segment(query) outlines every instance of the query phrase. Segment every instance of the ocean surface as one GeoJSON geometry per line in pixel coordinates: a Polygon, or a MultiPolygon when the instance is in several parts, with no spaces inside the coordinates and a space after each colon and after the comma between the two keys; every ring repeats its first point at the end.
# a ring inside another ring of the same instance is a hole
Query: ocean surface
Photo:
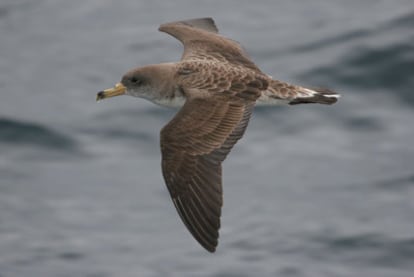
{"type": "Polygon", "coordinates": [[[414,277],[414,4],[413,0],[322,1],[192,1],[2,0],[0,4],[0,277],[29,277],[196,276],[227,277],[245,276],[328,277],[335,276],[414,277]],[[246,133],[223,164],[224,203],[219,246],[215,254],[208,253],[193,239],[178,217],[162,178],[160,166],[159,131],[176,112],[139,99],[123,96],[95,103],[96,92],[114,85],[127,70],[140,65],[178,60],[182,50],[180,42],[157,30],[160,23],[204,16],[213,16],[222,33],[240,42],[262,70],[278,79],[310,87],[328,87],[342,94],[340,101],[333,106],[311,105],[257,108],[246,133]]]}

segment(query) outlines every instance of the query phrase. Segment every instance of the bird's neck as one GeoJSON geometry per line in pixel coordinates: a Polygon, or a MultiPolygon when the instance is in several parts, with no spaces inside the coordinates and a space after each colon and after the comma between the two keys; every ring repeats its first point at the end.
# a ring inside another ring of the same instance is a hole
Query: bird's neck
{"type": "Polygon", "coordinates": [[[185,101],[185,99],[177,84],[176,75],[177,67],[177,63],[160,63],[162,64],[150,65],[147,67],[153,77],[152,79],[157,81],[152,84],[152,91],[149,95],[148,100],[159,105],[171,107],[178,107],[182,106],[185,101]],[[152,72],[152,67],[154,69],[152,72]]]}
{"type": "Polygon", "coordinates": [[[153,65],[156,69],[153,74],[159,76],[154,76],[158,83],[153,84],[154,88],[154,93],[157,98],[161,98],[170,97],[174,95],[176,83],[174,80],[175,75],[177,66],[176,63],[160,63],[162,64],[153,65]]]}

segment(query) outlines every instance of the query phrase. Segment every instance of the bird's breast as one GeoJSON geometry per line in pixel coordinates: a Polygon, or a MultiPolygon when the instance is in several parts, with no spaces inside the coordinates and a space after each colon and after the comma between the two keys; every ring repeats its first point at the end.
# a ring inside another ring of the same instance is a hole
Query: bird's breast
{"type": "Polygon", "coordinates": [[[169,97],[157,99],[153,100],[153,102],[159,105],[168,107],[177,108],[182,107],[184,104],[186,100],[187,99],[183,96],[175,96],[173,97],[169,97]]]}

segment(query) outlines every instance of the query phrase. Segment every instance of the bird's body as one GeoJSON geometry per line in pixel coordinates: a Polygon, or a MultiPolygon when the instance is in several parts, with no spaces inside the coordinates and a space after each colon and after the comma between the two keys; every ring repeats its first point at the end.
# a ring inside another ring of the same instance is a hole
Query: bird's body
{"type": "Polygon", "coordinates": [[[167,63],[144,66],[127,72],[115,87],[98,93],[98,99],[124,94],[141,97],[163,106],[181,107],[177,114],[161,131],[162,170],[164,178],[175,206],[182,220],[197,241],[209,251],[214,252],[218,242],[222,201],[221,164],[235,144],[243,135],[254,107],[257,103],[267,105],[312,103],[331,104],[336,102],[339,95],[329,90],[314,90],[289,84],[276,80],[265,74],[251,61],[237,42],[219,35],[213,20],[209,18],[204,18],[168,23],[160,26],[160,30],[174,36],[184,44],[184,51],[181,61],[174,63],[167,63]]]}

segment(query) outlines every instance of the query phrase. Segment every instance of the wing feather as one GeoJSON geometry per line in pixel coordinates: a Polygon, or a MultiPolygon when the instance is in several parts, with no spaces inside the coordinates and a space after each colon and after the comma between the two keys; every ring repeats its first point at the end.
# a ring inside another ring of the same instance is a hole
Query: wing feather
{"type": "Polygon", "coordinates": [[[183,43],[184,47],[184,51],[182,56],[182,60],[197,59],[212,59],[230,63],[234,65],[239,65],[248,68],[257,72],[261,72],[259,68],[253,63],[239,43],[218,34],[218,30],[212,18],[202,18],[198,19],[194,19],[181,21],[177,21],[163,24],[159,27],[159,31],[167,33],[174,37],[183,43]]]}
{"type": "Polygon", "coordinates": [[[221,163],[226,157],[234,145],[242,136],[247,126],[254,104],[241,98],[231,97],[227,103],[213,97],[203,99],[190,99],[171,121],[161,130],[162,171],[165,181],[178,213],[189,231],[200,244],[210,252],[214,252],[218,242],[222,202],[222,188],[221,163]],[[193,120],[197,120],[201,115],[210,119],[203,121],[203,126],[198,122],[193,124],[193,120]]]}

